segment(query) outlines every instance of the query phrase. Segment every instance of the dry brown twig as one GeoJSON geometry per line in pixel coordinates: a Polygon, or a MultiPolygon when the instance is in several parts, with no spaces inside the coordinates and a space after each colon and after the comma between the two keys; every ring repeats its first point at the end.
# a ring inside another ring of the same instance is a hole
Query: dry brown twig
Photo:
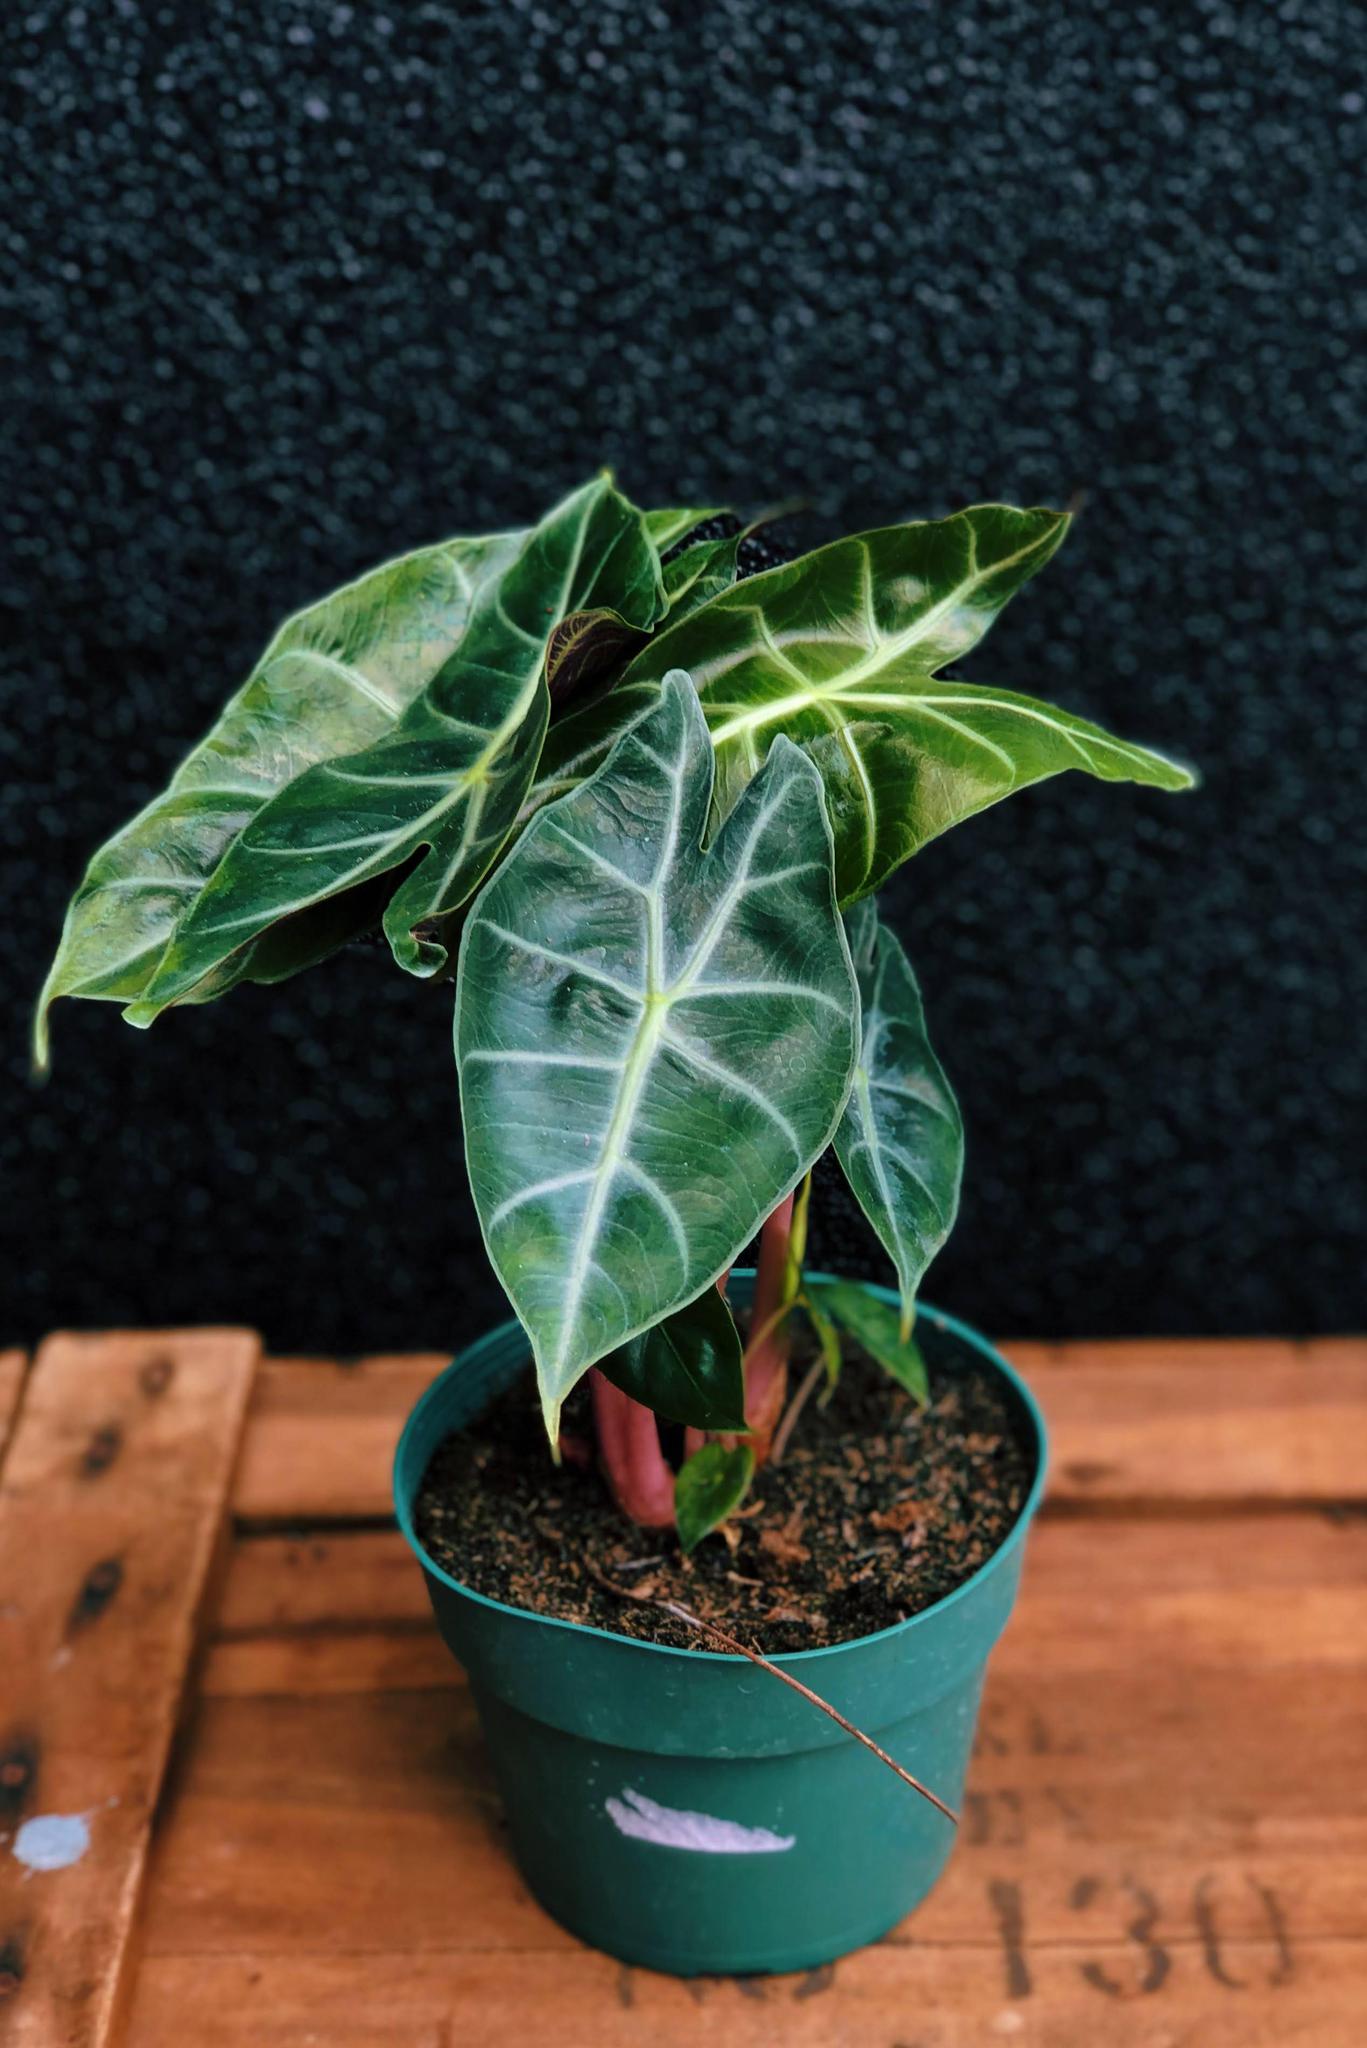
{"type": "Polygon", "coordinates": [[[704,1620],[676,1601],[660,1598],[614,1583],[606,1574],[589,1565],[595,1579],[615,1596],[661,1609],[696,1630],[709,1635],[731,1653],[741,1655],[789,1687],[830,1718],[957,1827],[959,1820],[957,1812],[899,1763],[825,1699],[758,1652],[739,1641],[715,1623],[704,1620]]]}

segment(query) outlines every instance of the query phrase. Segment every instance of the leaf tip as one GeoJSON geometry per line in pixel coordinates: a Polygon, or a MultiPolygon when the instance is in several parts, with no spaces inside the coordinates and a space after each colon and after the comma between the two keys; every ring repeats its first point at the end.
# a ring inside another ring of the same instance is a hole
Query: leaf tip
{"type": "Polygon", "coordinates": [[[548,1438],[552,1462],[557,1468],[562,1462],[560,1431],[562,1400],[558,1397],[550,1395],[543,1387],[541,1395],[542,1415],[548,1438]]]}
{"type": "Polygon", "coordinates": [[[387,912],[382,924],[393,958],[400,968],[417,979],[430,979],[439,974],[448,962],[448,948],[437,939],[387,912]]]}

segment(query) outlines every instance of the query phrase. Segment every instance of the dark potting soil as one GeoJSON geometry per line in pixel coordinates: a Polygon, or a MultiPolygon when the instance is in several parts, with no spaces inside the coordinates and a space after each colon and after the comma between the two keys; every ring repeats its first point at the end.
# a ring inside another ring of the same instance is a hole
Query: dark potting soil
{"type": "MultiPolygon", "coordinates": [[[[851,1640],[895,1624],[955,1590],[1003,1544],[1021,1510],[1034,1475],[1034,1439],[1015,1399],[984,1360],[924,1315],[917,1328],[929,1371],[931,1400],[924,1410],[851,1343],[835,1396],[825,1408],[809,1401],[779,1465],[765,1465],[739,1515],[685,1558],[672,1530],[643,1530],[624,1520],[591,1463],[550,1463],[530,1370],[500,1396],[474,1426],[443,1441],[430,1460],[416,1503],[416,1530],[429,1555],[463,1585],[513,1606],[659,1643],[699,1649],[720,1647],[651,1601],[674,1600],[764,1653],[791,1652],[851,1640]]],[[[564,1411],[566,1435],[589,1438],[587,1392],[582,1384],[564,1411]]],[[[805,1365],[798,1348],[791,1379],[795,1386],[805,1365]]]]}

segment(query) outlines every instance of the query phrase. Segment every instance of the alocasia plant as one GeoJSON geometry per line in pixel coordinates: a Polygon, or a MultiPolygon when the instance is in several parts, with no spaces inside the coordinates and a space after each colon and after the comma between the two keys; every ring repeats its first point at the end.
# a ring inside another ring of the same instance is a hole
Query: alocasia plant
{"type": "Polygon", "coordinates": [[[640,511],[600,476],[526,531],[448,541],[383,566],[288,622],[166,790],[96,854],[72,902],[35,1025],[36,1058],[45,1063],[47,1007],[62,994],[122,1001],[129,1022],[296,972],[379,924],[401,969],[455,983],[455,1048],[468,1175],[490,1258],[528,1335],[552,1448],[567,1394],[590,1374],[600,1456],[618,1502],[639,1521],[676,1524],[689,1547],[734,1509],[773,1443],[786,1441],[803,1394],[785,1415],[791,1326],[805,1317],[827,1374],[840,1370],[840,1329],[920,1398],[925,1385],[912,1327],[918,1285],[955,1221],[963,1124],[930,1043],[911,963],[877,912],[872,892],[926,841],[1007,794],[1066,768],[1176,791],[1192,784],[1187,769],[1032,697],[947,676],[1065,535],[1066,515],[993,506],[857,535],[739,581],[743,530],[712,508],[640,511]],[[802,1274],[811,1167],[830,1145],[896,1273],[901,1313],[850,1280],[809,1280],[802,1274]],[[730,1267],[758,1230],[761,1253],[745,1346],[723,1293],[730,1267]],[[665,1457],[655,1417],[686,1426],[679,1471],[665,1457]]]}

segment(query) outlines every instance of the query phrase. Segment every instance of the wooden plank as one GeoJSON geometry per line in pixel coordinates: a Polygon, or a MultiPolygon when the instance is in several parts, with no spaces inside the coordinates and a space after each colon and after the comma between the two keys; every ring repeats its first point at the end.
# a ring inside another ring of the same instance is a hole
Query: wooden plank
{"type": "MultiPolygon", "coordinates": [[[[918,1939],[975,1942],[993,1936],[993,1884],[1011,1881],[1027,1900],[1033,1940],[1068,1940],[1079,1927],[1078,1889],[1121,1891],[1131,1877],[1176,1913],[1202,1876],[1231,1893],[1254,1883],[1273,1894],[1300,1937],[1367,1938],[1362,1677],[1276,1672],[1145,1677],[1137,1662],[1043,1682],[1004,1657],[992,1678],[982,1742],[965,1803],[961,1852],[908,1930],[918,1939]],[[1311,1743],[1323,1777],[1281,1780],[1288,1742],[1311,1743]],[[1244,1705],[1261,1723],[1227,1766],[1232,1727],[1244,1705]],[[1306,1706],[1307,1675],[1323,1690],[1319,1705],[1306,1706]],[[1126,1711],[1113,1712],[1115,1678],[1126,1688],[1126,1711]]],[[[220,1698],[201,1704],[188,1774],[159,1837],[146,1925],[148,1954],[539,1951],[569,1948],[571,1939],[529,1901],[502,1843],[501,1813],[467,1688],[446,1691],[220,1698]]]]}
{"type": "Polygon", "coordinates": [[[388,1516],[392,1511],[390,1472],[397,1436],[409,1411],[432,1379],[450,1362],[447,1354],[379,1355],[345,1363],[327,1360],[273,1359],[262,1361],[234,1493],[234,1511],[240,1520],[300,1523],[388,1516]]]}
{"type": "Polygon", "coordinates": [[[580,1948],[529,1901],[503,1846],[498,1807],[467,1689],[403,1585],[397,1537],[370,1530],[293,1544],[257,1537],[236,1544],[190,1751],[157,1843],[132,2048],[273,2046],[317,2035],[342,2046],[521,2042],[540,2026],[566,2044],[708,2041],[750,2048],[779,2041],[956,2048],[1012,2036],[1058,2048],[1199,2041],[1203,2048],[1349,2047],[1367,1991],[1367,1521],[1286,1511],[1209,1520],[1047,1523],[1033,1541],[1021,1610],[996,1655],[957,1855],[935,1896],[894,1938],[816,1978],[688,1987],[614,1966],[580,1948]]]}
{"type": "MultiPolygon", "coordinates": [[[[1287,1527],[1276,1514],[1235,1512],[1208,1529],[1193,1530],[1186,1522],[1119,1518],[1081,1543],[1067,1521],[1042,1522],[1031,1532],[1027,1557],[1028,1599],[1012,1624],[1011,1640],[1027,1635],[1036,1651],[1055,1650],[1061,1633],[1087,1638],[1119,1599],[1156,1629],[1178,1629],[1185,1614],[1199,1617],[1200,1628],[1183,1628],[1173,1647],[1185,1657],[1221,1656],[1231,1635],[1263,1656],[1278,1657],[1294,1645],[1296,1611],[1359,1589],[1367,1578],[1367,1517],[1319,1511],[1295,1515],[1287,1527]],[[1103,1552],[1105,1569],[1098,1574],[1094,1559],[1103,1552]]],[[[430,1631],[430,1608],[423,1580],[405,1541],[396,1529],[343,1529],[301,1536],[245,1535],[236,1542],[214,1622],[208,1685],[225,1647],[242,1638],[324,1638],[349,1632],[430,1631]]],[[[1330,1649],[1335,1637],[1327,1631],[1316,1643],[1330,1649]]]]}
{"type": "Polygon", "coordinates": [[[584,1949],[553,1955],[388,1954],[150,1958],[142,1971],[131,2048],[293,2048],[310,2041],[346,2048],[523,2048],[530,2039],[570,2048],[763,2048],[979,2048],[1016,2042],[1032,2048],[1361,2048],[1364,1962],[1360,1945],[1298,1940],[1288,1958],[1276,1933],[1209,1939],[1189,1923],[1164,1928],[1161,1943],[1125,1935],[1026,1949],[994,1939],[973,1945],[874,1946],[824,1971],[797,1977],[680,1981],[626,1968],[584,1949]]]}
{"type": "Polygon", "coordinates": [[[1367,1421],[1367,1339],[1322,1339],[1295,1343],[1275,1341],[1175,1340],[1044,1347],[1016,1343],[1009,1352],[1041,1400],[1056,1439],[1050,1497],[1055,1504],[1088,1505],[1208,1504],[1226,1506],[1270,1501],[1307,1502],[1357,1501],[1367,1497],[1367,1464],[1360,1452],[1367,1421]]]}
{"type": "Polygon", "coordinates": [[[127,1983],[130,1938],[145,1865],[152,1811],[161,1785],[216,1543],[225,1525],[229,1486],[260,1343],[248,1331],[208,1330],[50,1338],[37,1356],[0,1485],[0,1771],[5,1853],[0,1866],[0,2041],[7,2048],[89,2048],[112,2040],[127,1983]]]}
{"type": "Polygon", "coordinates": [[[3,1465],[5,1453],[18,1412],[28,1362],[26,1353],[20,1350],[12,1349],[0,1351],[0,1465],[3,1465]]]}
{"type": "Polygon", "coordinates": [[[431,1610],[422,1575],[407,1544],[396,1528],[317,1531],[296,1537],[267,1534],[238,1537],[212,1624],[216,1644],[235,1638],[410,1627],[430,1630],[431,1610]]]}
{"type": "MultiPolygon", "coordinates": [[[[1007,1346],[1044,1405],[1055,1444],[1049,1500],[1055,1507],[1207,1505],[1224,1509],[1264,1502],[1335,1502],[1367,1499],[1367,1461],[1360,1455],[1367,1408],[1367,1339],[1328,1339],[1305,1342],[1188,1340],[1007,1346]]],[[[341,1367],[324,1361],[266,1360],[259,1377],[234,1504],[240,1520],[265,1524],[383,1518],[391,1513],[390,1472],[394,1446],[406,1415],[446,1357],[387,1355],[341,1367]]]]}

